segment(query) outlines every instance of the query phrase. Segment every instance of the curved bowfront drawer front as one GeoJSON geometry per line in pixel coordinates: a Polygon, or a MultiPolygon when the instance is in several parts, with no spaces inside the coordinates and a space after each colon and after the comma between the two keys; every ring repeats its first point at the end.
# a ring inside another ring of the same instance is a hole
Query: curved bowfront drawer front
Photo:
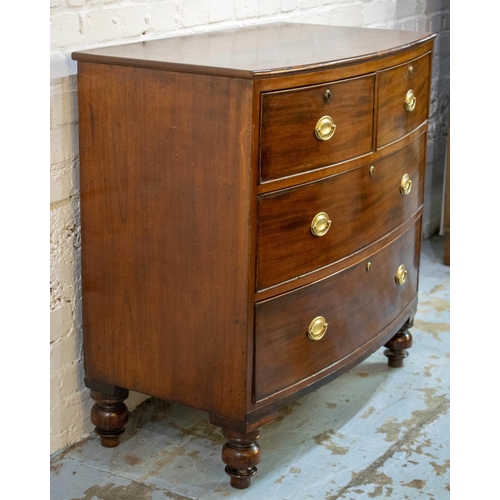
{"type": "Polygon", "coordinates": [[[263,93],[261,99],[261,137],[260,160],[260,178],[262,182],[288,176],[350,159],[370,152],[372,148],[374,93],[375,75],[362,77],[296,89],[263,93]]]}
{"type": "Polygon", "coordinates": [[[429,83],[431,56],[429,54],[399,66],[378,73],[378,108],[377,149],[396,140],[412,131],[425,121],[428,115],[429,83]]]}
{"type": "Polygon", "coordinates": [[[255,400],[258,401],[288,387],[303,381],[297,388],[307,384],[307,378],[326,368],[352,353],[369,341],[390,324],[417,293],[420,218],[415,224],[389,245],[367,259],[328,278],[256,305],[255,380],[255,400]],[[321,337],[314,341],[309,337],[321,337]]]}
{"type": "Polygon", "coordinates": [[[422,202],[425,140],[425,133],[406,147],[378,161],[353,170],[304,185],[260,196],[258,201],[257,290],[262,290],[333,263],[369,245],[403,223],[418,210],[422,202]]]}

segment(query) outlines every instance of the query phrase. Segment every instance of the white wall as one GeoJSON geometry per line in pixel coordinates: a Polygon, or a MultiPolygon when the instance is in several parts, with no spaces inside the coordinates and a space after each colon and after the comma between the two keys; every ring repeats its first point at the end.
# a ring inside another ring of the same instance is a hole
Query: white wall
{"type": "MultiPolygon", "coordinates": [[[[428,236],[438,231],[440,222],[443,172],[449,101],[449,0],[137,0],[51,0],[51,119],[51,187],[50,191],[51,241],[50,355],[51,359],[51,453],[88,435],[92,430],[89,415],[92,402],[83,382],[80,276],[77,98],[76,91],[76,63],[69,58],[72,51],[194,32],[273,21],[280,21],[432,31],[438,33],[434,66],[426,188],[427,200],[424,213],[424,234],[428,236]]],[[[131,409],[145,398],[133,393],[127,402],[131,409]]]]}

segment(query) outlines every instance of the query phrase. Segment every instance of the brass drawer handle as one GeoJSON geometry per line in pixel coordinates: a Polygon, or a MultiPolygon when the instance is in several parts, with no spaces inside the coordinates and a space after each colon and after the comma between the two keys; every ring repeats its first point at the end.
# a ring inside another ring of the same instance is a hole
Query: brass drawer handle
{"type": "Polygon", "coordinates": [[[337,126],[333,123],[333,119],[329,116],[324,116],[319,119],[315,127],[315,134],[318,140],[326,141],[330,139],[334,134],[337,126]]]}
{"type": "Polygon", "coordinates": [[[311,231],[314,236],[321,237],[325,235],[328,231],[331,225],[331,221],[328,215],[324,212],[319,212],[313,219],[311,223],[311,228],[310,226],[311,231]]]}
{"type": "Polygon", "coordinates": [[[406,172],[402,178],[400,185],[400,190],[401,194],[405,196],[409,194],[411,190],[412,186],[412,182],[409,175],[406,172]]]}
{"type": "Polygon", "coordinates": [[[416,105],[416,101],[417,99],[412,89],[411,89],[406,93],[405,102],[405,107],[408,112],[410,112],[414,110],[416,105]]]}
{"type": "Polygon", "coordinates": [[[397,271],[395,279],[397,285],[402,285],[405,283],[406,279],[408,273],[404,265],[400,265],[397,271]]]}
{"type": "Polygon", "coordinates": [[[312,340],[317,341],[321,339],[325,334],[327,330],[328,324],[323,316],[318,316],[312,320],[308,328],[308,337],[312,340]]]}

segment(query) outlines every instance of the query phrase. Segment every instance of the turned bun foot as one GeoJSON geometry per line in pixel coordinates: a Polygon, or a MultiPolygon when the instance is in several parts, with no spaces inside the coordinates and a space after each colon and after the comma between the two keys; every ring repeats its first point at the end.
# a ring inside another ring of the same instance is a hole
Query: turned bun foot
{"type": "Polygon", "coordinates": [[[406,350],[412,346],[412,336],[408,329],[412,324],[407,322],[401,329],[390,341],[385,344],[386,350],[385,348],[384,354],[388,359],[388,366],[394,368],[398,368],[403,366],[403,361],[408,355],[408,351],[406,350]]]}
{"type": "Polygon", "coordinates": [[[245,489],[250,487],[251,483],[251,478],[255,475],[257,471],[256,467],[247,470],[241,469],[233,469],[227,466],[226,465],[225,471],[230,477],[230,483],[233,488],[240,489],[245,489]]]}
{"type": "Polygon", "coordinates": [[[129,390],[123,389],[112,395],[92,390],[91,395],[95,402],[91,410],[91,422],[96,426],[95,431],[100,437],[100,442],[103,447],[118,447],[120,435],[125,431],[124,425],[128,422],[128,409],[124,402],[128,396],[129,390]]]}
{"type": "Polygon", "coordinates": [[[257,441],[260,436],[260,429],[247,433],[241,433],[227,429],[223,429],[223,435],[229,441],[223,446],[222,453],[222,460],[226,465],[225,472],[231,477],[231,486],[238,489],[243,489],[248,488],[251,484],[251,478],[256,474],[257,470],[256,466],[260,461],[260,449],[257,441]]]}

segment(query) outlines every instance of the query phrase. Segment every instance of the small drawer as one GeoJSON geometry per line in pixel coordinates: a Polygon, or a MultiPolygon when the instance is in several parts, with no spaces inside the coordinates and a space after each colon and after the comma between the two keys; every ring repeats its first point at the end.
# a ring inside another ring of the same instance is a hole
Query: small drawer
{"type": "Polygon", "coordinates": [[[429,101],[428,89],[430,72],[431,56],[428,54],[398,67],[380,72],[378,86],[378,110],[377,149],[396,140],[407,134],[416,128],[426,120],[428,116],[429,101]]]}
{"type": "Polygon", "coordinates": [[[375,254],[353,266],[316,283],[256,304],[254,399],[258,401],[297,383],[297,390],[308,383],[307,378],[327,368],[364,345],[372,339],[394,320],[397,316],[414,298],[417,291],[420,238],[420,219],[398,238],[375,254]]]}
{"type": "Polygon", "coordinates": [[[378,161],[353,170],[304,185],[259,196],[258,201],[257,274],[256,290],[262,290],[333,263],[367,246],[397,227],[418,210],[422,202],[423,193],[424,157],[426,136],[424,134],[404,148],[378,161]]]}
{"type": "Polygon", "coordinates": [[[263,93],[261,99],[261,137],[260,160],[260,178],[262,182],[300,173],[360,156],[372,150],[373,111],[374,105],[374,75],[361,77],[297,89],[263,93]]]}

